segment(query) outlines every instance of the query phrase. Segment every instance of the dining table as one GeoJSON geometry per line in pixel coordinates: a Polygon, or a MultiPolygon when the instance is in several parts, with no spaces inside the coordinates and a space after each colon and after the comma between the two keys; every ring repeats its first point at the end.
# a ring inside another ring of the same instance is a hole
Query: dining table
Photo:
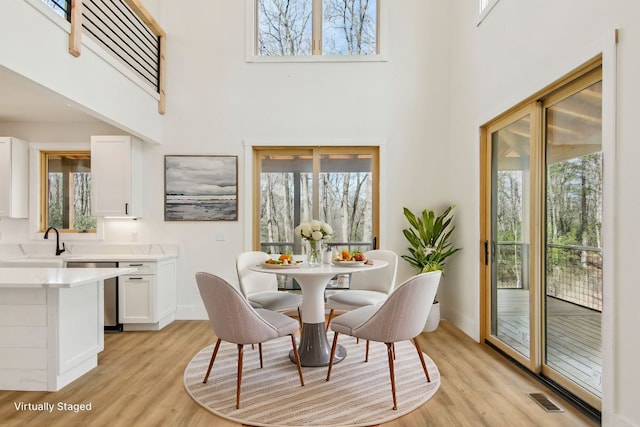
{"type": "MultiPolygon", "coordinates": [[[[386,267],[387,262],[379,260],[370,260],[366,263],[360,262],[338,262],[316,266],[310,266],[306,263],[284,265],[264,263],[248,267],[253,271],[271,274],[280,274],[295,279],[300,287],[303,299],[300,308],[302,320],[302,329],[298,349],[301,365],[307,367],[315,367],[328,366],[331,355],[331,347],[328,341],[325,326],[325,301],[324,296],[327,285],[334,276],[344,274],[357,274],[364,271],[386,267]]],[[[338,345],[335,354],[333,364],[338,363],[346,357],[347,351],[343,346],[338,345]]],[[[292,350],[289,358],[295,362],[295,357],[292,350]]]]}

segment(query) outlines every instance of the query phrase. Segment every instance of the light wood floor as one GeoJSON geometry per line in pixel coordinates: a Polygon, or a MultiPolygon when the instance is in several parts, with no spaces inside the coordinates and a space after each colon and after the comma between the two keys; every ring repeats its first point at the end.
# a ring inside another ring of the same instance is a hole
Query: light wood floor
{"type": "MultiPolygon", "coordinates": [[[[184,391],[182,379],[185,366],[199,350],[215,341],[207,321],[177,321],[158,332],[130,332],[105,335],[105,350],[100,356],[98,367],[57,393],[0,391],[0,426],[128,426],[206,426],[225,427],[239,425],[217,417],[199,406],[184,391]],[[92,411],[76,413],[55,411],[51,414],[16,410],[15,404],[21,402],[36,404],[46,402],[56,405],[60,402],[70,404],[91,403],[92,411]]],[[[597,426],[593,422],[485,345],[477,343],[447,322],[442,322],[439,329],[420,338],[423,350],[435,361],[441,372],[441,387],[434,397],[419,409],[399,419],[383,425],[388,427],[515,426],[597,426]],[[532,392],[544,392],[556,403],[566,410],[562,413],[547,413],[527,395],[532,392]]]]}

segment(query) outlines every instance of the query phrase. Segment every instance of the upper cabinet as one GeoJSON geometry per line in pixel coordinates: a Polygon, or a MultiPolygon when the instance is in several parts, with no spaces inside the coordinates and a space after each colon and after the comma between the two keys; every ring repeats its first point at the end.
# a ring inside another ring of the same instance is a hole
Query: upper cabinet
{"type": "Polygon", "coordinates": [[[11,137],[0,137],[0,217],[9,218],[28,218],[28,192],[29,170],[29,146],[27,142],[11,137]]]}
{"type": "Polygon", "coordinates": [[[142,184],[143,180],[142,165],[142,142],[137,138],[130,136],[91,136],[91,173],[92,215],[99,217],[142,217],[142,184]]]}

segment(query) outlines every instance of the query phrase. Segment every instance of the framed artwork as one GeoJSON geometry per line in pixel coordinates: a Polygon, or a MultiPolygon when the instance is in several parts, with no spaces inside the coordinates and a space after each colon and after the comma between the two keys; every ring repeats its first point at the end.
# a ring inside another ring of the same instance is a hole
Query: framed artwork
{"type": "Polygon", "coordinates": [[[205,155],[165,155],[165,194],[164,213],[165,221],[238,221],[238,179],[237,156],[205,155]]]}

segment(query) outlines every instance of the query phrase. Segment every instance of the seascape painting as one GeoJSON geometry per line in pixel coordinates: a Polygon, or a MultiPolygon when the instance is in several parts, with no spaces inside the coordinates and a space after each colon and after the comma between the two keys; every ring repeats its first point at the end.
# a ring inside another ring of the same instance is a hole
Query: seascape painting
{"type": "Polygon", "coordinates": [[[165,221],[234,221],[238,219],[237,164],[237,156],[197,155],[165,155],[165,221]]]}

